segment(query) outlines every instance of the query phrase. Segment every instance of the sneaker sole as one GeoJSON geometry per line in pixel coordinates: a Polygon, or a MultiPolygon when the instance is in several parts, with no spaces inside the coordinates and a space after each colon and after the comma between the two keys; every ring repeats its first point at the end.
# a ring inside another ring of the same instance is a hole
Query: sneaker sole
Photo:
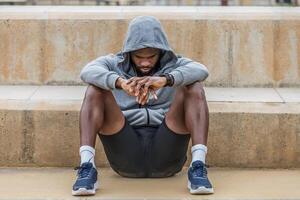
{"type": "Polygon", "coordinates": [[[85,188],[80,188],[77,190],[76,191],[72,190],[72,195],[75,196],[84,196],[91,195],[95,195],[96,191],[96,189],[97,191],[99,187],[98,180],[94,185],[94,189],[91,189],[89,190],[85,188]]]}
{"type": "Polygon", "coordinates": [[[213,188],[207,188],[203,186],[201,187],[196,188],[198,189],[193,189],[192,190],[190,181],[188,181],[188,189],[189,189],[191,194],[213,194],[214,192],[213,188]]]}

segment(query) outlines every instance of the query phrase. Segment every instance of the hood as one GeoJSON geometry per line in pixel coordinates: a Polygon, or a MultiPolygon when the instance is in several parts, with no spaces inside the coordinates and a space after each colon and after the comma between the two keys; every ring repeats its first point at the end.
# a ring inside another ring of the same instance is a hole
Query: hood
{"type": "Polygon", "coordinates": [[[140,16],[133,19],[129,24],[127,34],[124,43],[123,48],[120,54],[123,58],[120,63],[124,71],[131,75],[134,75],[134,70],[130,63],[130,58],[129,53],[133,51],[149,47],[152,48],[156,48],[162,50],[162,53],[160,59],[160,67],[162,68],[167,67],[168,63],[172,62],[172,63],[177,61],[177,57],[173,50],[170,47],[168,42],[167,37],[161,25],[160,21],[156,18],[152,16],[140,16]]]}

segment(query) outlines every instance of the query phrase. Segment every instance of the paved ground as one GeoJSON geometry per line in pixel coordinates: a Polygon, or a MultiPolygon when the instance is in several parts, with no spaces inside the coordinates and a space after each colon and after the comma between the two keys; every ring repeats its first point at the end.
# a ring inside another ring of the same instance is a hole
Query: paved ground
{"type": "MultiPolygon", "coordinates": [[[[186,200],[199,199],[236,200],[245,199],[249,200],[268,199],[300,199],[300,169],[288,170],[263,170],[229,169],[209,168],[209,175],[215,188],[215,194],[211,195],[199,196],[190,195],[186,187],[186,169],[174,177],[162,179],[133,179],[123,178],[117,175],[111,170],[106,168],[100,170],[100,176],[101,184],[96,196],[89,198],[96,199],[113,199],[117,200],[126,199],[149,199],[153,200],[157,199],[164,200],[182,199],[186,200]]],[[[71,186],[75,178],[75,171],[70,168],[0,168],[0,199],[69,199],[80,199],[71,196],[71,186]]]]}

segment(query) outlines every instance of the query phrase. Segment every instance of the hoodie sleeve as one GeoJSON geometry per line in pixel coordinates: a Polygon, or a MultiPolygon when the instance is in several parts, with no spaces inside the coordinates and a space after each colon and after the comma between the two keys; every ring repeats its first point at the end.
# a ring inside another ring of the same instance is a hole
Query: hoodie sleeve
{"type": "Polygon", "coordinates": [[[120,76],[117,72],[113,71],[114,62],[113,61],[112,55],[107,55],[109,56],[103,56],[96,59],[87,64],[82,70],[80,74],[80,78],[86,83],[88,83],[94,85],[103,89],[110,90],[115,89],[115,83],[116,81],[120,76]]]}
{"type": "Polygon", "coordinates": [[[181,86],[188,85],[197,81],[203,81],[207,78],[209,74],[207,69],[204,65],[187,58],[179,58],[177,62],[177,67],[170,72],[171,76],[172,74],[174,78],[174,86],[181,86]]]}

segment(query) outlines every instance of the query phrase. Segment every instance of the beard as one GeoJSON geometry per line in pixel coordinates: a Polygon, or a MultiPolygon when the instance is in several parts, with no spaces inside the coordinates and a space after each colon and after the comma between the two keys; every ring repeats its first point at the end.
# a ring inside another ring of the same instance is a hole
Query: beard
{"type": "Polygon", "coordinates": [[[146,72],[145,72],[139,69],[143,67],[138,67],[133,61],[130,54],[129,53],[130,59],[130,64],[134,69],[134,71],[138,74],[136,75],[140,77],[143,76],[152,76],[160,67],[160,60],[163,54],[164,53],[160,52],[159,58],[156,62],[154,66],[155,67],[148,67],[152,69],[150,70],[146,72]]]}
{"type": "Polygon", "coordinates": [[[151,68],[150,70],[146,72],[141,70],[142,69],[139,69],[143,67],[139,67],[135,65],[135,63],[131,60],[132,65],[135,70],[137,74],[137,76],[151,76],[160,68],[160,64],[159,59],[154,66],[155,67],[148,67],[151,68]]]}
{"type": "Polygon", "coordinates": [[[148,71],[143,71],[138,67],[136,65],[134,66],[136,70],[138,76],[150,76],[154,74],[156,70],[155,71],[156,67],[157,66],[151,67],[152,68],[148,71]]]}

